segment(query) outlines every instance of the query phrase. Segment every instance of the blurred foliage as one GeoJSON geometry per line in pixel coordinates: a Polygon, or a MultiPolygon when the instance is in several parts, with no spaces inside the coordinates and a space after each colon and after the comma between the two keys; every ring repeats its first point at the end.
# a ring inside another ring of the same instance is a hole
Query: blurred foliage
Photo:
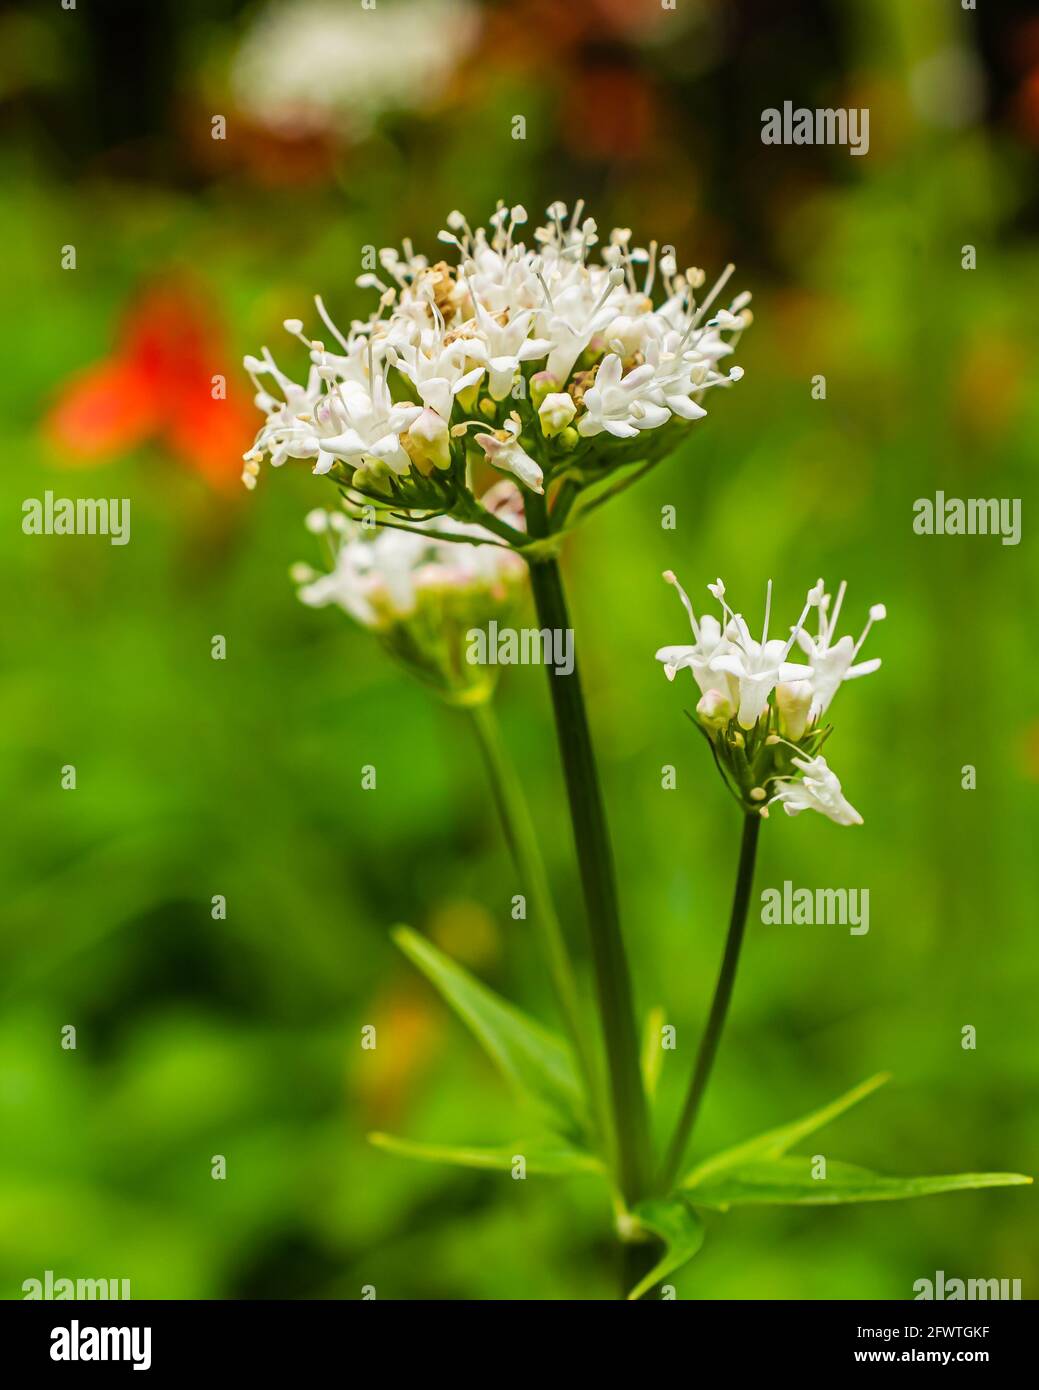
{"type": "MultiPolygon", "coordinates": [[[[0,758],[6,794],[0,958],[0,1292],[15,1299],[29,1276],[130,1278],[134,1297],[358,1297],[364,1284],[386,1297],[614,1297],[617,1286],[600,1186],[430,1168],[370,1148],[369,1129],[458,1143],[511,1138],[511,1103],[489,1065],[389,941],[388,928],[406,921],[533,1013],[553,1014],[529,932],[508,913],[513,879],[471,734],[340,616],[299,606],[286,571],[311,552],[302,514],[327,495],[303,468],[266,476],[253,497],[221,485],[157,435],[77,465],[43,425],[68,383],[115,351],[121,322],[148,286],[187,276],[203,288],[235,390],[239,361],[320,293],[345,318],[368,301],[353,285],[363,247],[412,238],[428,252],[449,208],[483,219],[499,196],[535,209],[583,195],[602,228],[624,223],[710,270],[733,258],[757,316],[739,351],[748,378],[694,428],[683,451],[590,523],[566,556],[581,655],[602,766],[641,1009],[661,1005],[680,1033],[660,1082],[665,1113],[677,1107],[720,953],[738,830],[730,803],[652,653],[685,629],[660,572],[673,566],[694,593],[718,574],[753,612],[770,574],[786,607],[820,574],[849,581],[849,627],[880,599],[891,614],[870,645],[883,671],[840,696],[832,753],[865,828],[843,831],[817,817],[769,822],[757,883],[869,887],[871,931],[752,925],[731,1019],[697,1141],[700,1155],[821,1103],[873,1071],[891,1069],[894,1083],[833,1127],[841,1157],[893,1174],[1036,1167],[1035,830],[1039,749],[1033,640],[1037,571],[1029,517],[1036,442],[1034,156],[1039,130],[1039,32],[1022,5],[963,11],[949,0],[764,3],[509,0],[483,6],[482,35],[436,103],[388,113],[359,141],[329,130],[294,139],[237,124],[226,73],[255,6],[111,2],[78,7],[6,6],[0,14],[6,297],[12,336],[5,380],[0,758]],[[759,111],[783,102],[871,106],[871,152],[762,146],[759,111]],[[914,536],[911,503],[935,494],[1024,497],[1024,543],[914,536]],[[53,492],[132,499],[132,543],[22,535],[21,502],[53,492]],[[360,790],[364,763],[378,766],[378,793],[360,790]],[[212,113],[228,116],[228,140],[210,140],[212,113]],[[378,1051],[361,1052],[361,1026],[375,1023],[378,1051]],[[959,790],[965,763],[978,766],[978,790],[959,790]],[[960,269],[963,244],[977,245],[978,270],[960,269]],[[677,791],[660,790],[663,764],[677,766],[677,791]],[[227,1181],[209,1177],[214,1154],[227,1156],[227,1181]],[[212,635],[227,637],[227,660],[210,659],[212,635]],[[965,1023],[977,1027],[977,1051],[959,1047],[965,1023]]],[[[689,1298],[902,1298],[934,1271],[1037,1281],[1034,1197],[1024,1188],[868,1208],[748,1210],[708,1220],[705,1247],[676,1281],[689,1298]]],[[[500,714],[533,803],[567,931],[583,960],[582,920],[542,672],[521,668],[502,681],[500,714]]]]}

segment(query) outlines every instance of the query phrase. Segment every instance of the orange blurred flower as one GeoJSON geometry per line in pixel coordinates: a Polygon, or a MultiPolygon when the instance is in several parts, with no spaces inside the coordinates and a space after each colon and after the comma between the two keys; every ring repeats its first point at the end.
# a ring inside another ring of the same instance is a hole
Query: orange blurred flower
{"type": "Polygon", "coordinates": [[[205,293],[191,282],[166,280],[139,293],[125,315],[113,354],[76,374],[64,388],[44,421],[44,433],[66,464],[89,465],[123,453],[148,441],[157,443],[217,489],[238,488],[243,451],[255,431],[248,399],[229,383],[229,360],[219,322],[205,293]]]}

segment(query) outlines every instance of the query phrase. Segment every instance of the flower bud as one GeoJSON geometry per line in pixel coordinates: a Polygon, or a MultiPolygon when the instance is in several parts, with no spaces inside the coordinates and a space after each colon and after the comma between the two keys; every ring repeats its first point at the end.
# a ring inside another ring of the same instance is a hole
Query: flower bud
{"type": "Polygon", "coordinates": [[[554,392],[546,396],[540,406],[538,412],[542,430],[546,437],[551,437],[559,433],[569,425],[576,412],[576,406],[571,396],[566,393],[554,392]]]}
{"type": "Polygon", "coordinates": [[[781,730],[787,738],[794,742],[800,741],[807,727],[809,714],[812,701],[812,690],[809,682],[801,680],[789,683],[780,683],[775,687],[776,703],[779,714],[781,730]]]}
{"type": "Polygon", "coordinates": [[[400,436],[400,442],[416,469],[427,476],[434,469],[447,470],[450,466],[450,439],[447,424],[435,411],[426,408],[413,422],[408,430],[400,436]]]}
{"type": "Polygon", "coordinates": [[[529,382],[531,399],[535,408],[539,408],[547,396],[560,390],[561,383],[553,374],[546,370],[542,370],[532,375],[529,382]]]}
{"type": "Polygon", "coordinates": [[[728,724],[736,711],[728,695],[720,691],[712,689],[704,693],[695,708],[701,722],[709,729],[720,730],[728,724]]]}

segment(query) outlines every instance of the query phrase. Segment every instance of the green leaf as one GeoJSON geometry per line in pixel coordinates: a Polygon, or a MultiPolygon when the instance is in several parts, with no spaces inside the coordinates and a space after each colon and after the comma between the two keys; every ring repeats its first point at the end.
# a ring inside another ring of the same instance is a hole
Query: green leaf
{"type": "Polygon", "coordinates": [[[679,1185],[684,1189],[700,1185],[709,1177],[754,1160],[780,1158],[797,1142],[829,1123],[889,1080],[891,1073],[879,1073],[866,1080],[825,1106],[799,1119],[764,1133],[709,1158],[692,1170],[679,1185]]]}
{"type": "Polygon", "coordinates": [[[595,1156],[571,1147],[562,1140],[550,1136],[516,1141],[512,1144],[490,1147],[429,1144],[380,1133],[372,1133],[367,1137],[375,1146],[402,1157],[428,1162],[482,1169],[511,1171],[516,1156],[524,1157],[528,1174],[560,1176],[582,1173],[605,1173],[603,1166],[595,1156]]]}
{"type": "Polygon", "coordinates": [[[651,1100],[655,1097],[663,1062],[663,1051],[661,1031],[665,1023],[665,1010],[658,1006],[651,1009],[646,1019],[641,1056],[641,1070],[647,1098],[651,1100]]]}
{"type": "Polygon", "coordinates": [[[418,934],[406,927],[397,927],[392,934],[398,946],[425,975],[475,1035],[492,1060],[521,1095],[532,1098],[551,1117],[553,1124],[569,1137],[581,1138],[587,1131],[586,1105],[569,1049],[560,1038],[505,1001],[418,934]]]}
{"type": "Polygon", "coordinates": [[[694,1257],[702,1245],[705,1233],[703,1224],[684,1198],[676,1196],[662,1199],[646,1199],[633,1209],[639,1224],[661,1239],[666,1247],[664,1255],[648,1274],[627,1294],[628,1300],[637,1300],[656,1284],[683,1266],[694,1257]]]}
{"type": "Polygon", "coordinates": [[[845,1163],[827,1162],[826,1178],[812,1178],[813,1159],[806,1156],[788,1156],[780,1158],[748,1162],[700,1181],[689,1193],[688,1200],[696,1205],[723,1210],[733,1205],[758,1204],[820,1205],[904,1199],[960,1190],[1029,1184],[1032,1178],[1012,1173],[975,1173],[914,1177],[888,1177],[845,1163]]]}

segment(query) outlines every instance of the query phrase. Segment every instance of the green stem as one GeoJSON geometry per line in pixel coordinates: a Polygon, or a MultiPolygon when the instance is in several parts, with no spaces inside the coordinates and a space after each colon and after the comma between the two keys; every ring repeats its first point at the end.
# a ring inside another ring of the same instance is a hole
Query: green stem
{"type": "Polygon", "coordinates": [[[539,932],[563,1020],[575,1052],[589,1098],[594,1121],[599,1130],[603,1127],[601,1098],[595,1063],[588,1044],[587,1031],[582,1025],[577,986],[566,944],[555,908],[547,875],[527,801],[503,743],[499,724],[490,702],[484,701],[467,708],[485,763],[506,840],[522,885],[530,900],[532,920],[539,932]]]}
{"type": "MultiPolygon", "coordinates": [[[[623,1243],[621,1247],[621,1288],[620,1299],[626,1300],[629,1292],[644,1278],[658,1261],[662,1248],[660,1241],[654,1239],[649,1241],[623,1243]]],[[[640,1301],[649,1301],[653,1296],[657,1285],[642,1294],[640,1301]]]]}
{"type": "MultiPolygon", "coordinates": [[[[621,932],[611,846],[576,660],[570,675],[557,674],[550,666],[547,670],[587,916],[599,1011],[606,1049],[618,1185],[629,1208],[645,1194],[649,1167],[649,1134],[630,976],[621,932]]],[[[567,632],[570,623],[558,563],[553,557],[530,564],[531,581],[540,627],[567,632]]],[[[526,504],[528,531],[540,540],[550,532],[544,499],[531,495],[526,504]]]]}
{"type": "Polygon", "coordinates": [[[754,872],[761,820],[760,813],[745,814],[730,922],[723,959],[706,1027],[701,1040],[689,1089],[661,1176],[661,1188],[668,1191],[678,1175],[711,1073],[731,999],[745,927],[754,872]]]}

